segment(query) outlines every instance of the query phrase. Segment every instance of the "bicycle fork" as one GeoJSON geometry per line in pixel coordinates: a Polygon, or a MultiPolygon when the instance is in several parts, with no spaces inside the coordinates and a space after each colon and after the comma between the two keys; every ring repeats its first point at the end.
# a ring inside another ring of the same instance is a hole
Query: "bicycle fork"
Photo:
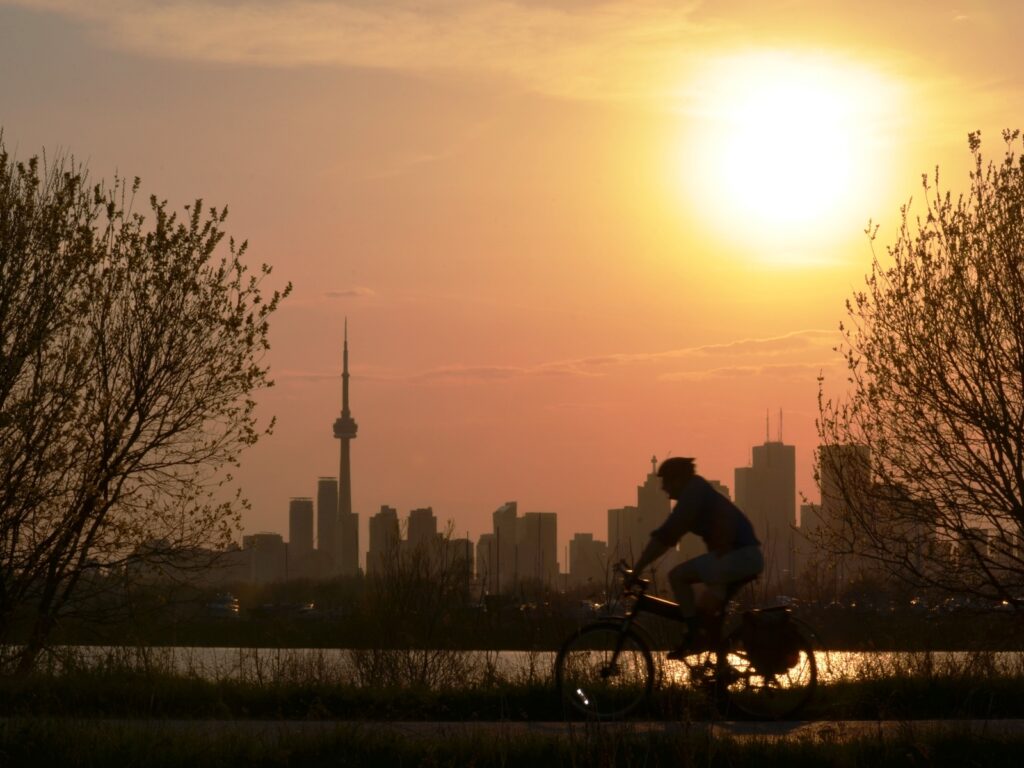
{"type": "Polygon", "coordinates": [[[617,662],[624,645],[625,640],[633,622],[636,613],[634,609],[623,618],[613,651],[611,658],[606,665],[602,668],[600,673],[602,678],[607,678],[612,676],[618,674],[617,662]]]}

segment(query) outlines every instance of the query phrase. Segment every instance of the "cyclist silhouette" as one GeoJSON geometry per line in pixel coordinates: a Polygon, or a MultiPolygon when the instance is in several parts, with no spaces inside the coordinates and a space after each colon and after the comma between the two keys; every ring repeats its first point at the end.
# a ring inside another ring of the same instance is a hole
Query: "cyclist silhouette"
{"type": "Polygon", "coordinates": [[[673,457],[662,462],[657,471],[665,491],[676,504],[665,521],[653,534],[633,568],[634,578],[638,578],[644,569],[667,552],[687,533],[694,533],[705,541],[707,553],[679,564],[669,572],[668,578],[688,630],[680,647],[668,654],[669,659],[681,659],[706,643],[711,623],[730,597],[730,587],[758,576],[765,569],[761,547],[750,521],[743,512],[694,471],[694,458],[673,457]],[[694,587],[697,582],[705,585],[699,600],[695,600],[694,587]]]}

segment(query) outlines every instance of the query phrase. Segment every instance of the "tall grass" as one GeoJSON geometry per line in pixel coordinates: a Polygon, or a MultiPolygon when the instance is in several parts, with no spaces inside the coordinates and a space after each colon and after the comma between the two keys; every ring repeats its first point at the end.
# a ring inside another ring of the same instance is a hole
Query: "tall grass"
{"type": "MultiPolygon", "coordinates": [[[[208,652],[197,653],[183,648],[56,649],[26,678],[0,678],[0,716],[111,716],[115,717],[379,719],[562,720],[566,715],[552,685],[551,654],[523,651],[511,657],[486,651],[365,650],[344,652],[310,649],[225,649],[213,662],[208,652]]],[[[839,653],[819,657],[822,674],[817,696],[801,716],[807,718],[901,719],[965,717],[1024,717],[1024,655],[977,652],[952,655],[923,652],[877,655],[850,666],[839,653]]],[[[670,720],[703,719],[716,715],[710,702],[681,681],[665,676],[645,717],[670,720]]]]}

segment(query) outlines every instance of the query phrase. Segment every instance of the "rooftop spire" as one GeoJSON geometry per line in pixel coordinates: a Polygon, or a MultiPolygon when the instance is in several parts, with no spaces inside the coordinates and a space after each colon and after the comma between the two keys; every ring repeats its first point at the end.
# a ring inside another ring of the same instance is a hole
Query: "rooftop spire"
{"type": "Polygon", "coordinates": [[[343,361],[342,384],[342,417],[350,416],[349,405],[349,389],[348,384],[349,380],[348,363],[347,326],[347,316],[344,323],[343,361]]]}

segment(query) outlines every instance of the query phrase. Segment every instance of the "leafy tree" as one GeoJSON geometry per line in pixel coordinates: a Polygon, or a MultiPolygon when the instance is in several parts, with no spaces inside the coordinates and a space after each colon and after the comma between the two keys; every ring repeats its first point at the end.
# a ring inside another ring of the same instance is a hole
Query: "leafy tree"
{"type": "Polygon", "coordinates": [[[241,499],[224,503],[226,470],[262,433],[255,416],[254,392],[271,384],[263,357],[268,347],[268,320],[290,288],[268,293],[260,286],[271,270],[265,265],[254,275],[243,265],[246,243],[223,242],[227,209],[205,209],[198,200],[180,217],[163,201],[151,196],[147,216],[132,209],[140,181],[90,185],[84,168],[69,160],[16,162],[4,149],[0,133],[0,643],[2,668],[29,669],[78,588],[123,570],[133,559],[206,545],[225,545],[236,530],[241,499]]]}
{"type": "MultiPolygon", "coordinates": [[[[1024,306],[1024,164],[1018,149],[1019,131],[1003,132],[1006,149],[1000,162],[984,162],[979,133],[968,136],[974,162],[968,192],[958,197],[940,187],[939,171],[923,177],[924,212],[912,220],[908,205],[902,208],[902,225],[884,263],[876,254],[865,287],[847,302],[848,321],[841,326],[850,390],[847,397],[835,401],[819,395],[820,475],[827,542],[834,551],[848,554],[863,567],[880,566],[912,583],[1009,603],[1024,611],[1024,306]]],[[[874,243],[877,226],[867,230],[874,243]]]]}

